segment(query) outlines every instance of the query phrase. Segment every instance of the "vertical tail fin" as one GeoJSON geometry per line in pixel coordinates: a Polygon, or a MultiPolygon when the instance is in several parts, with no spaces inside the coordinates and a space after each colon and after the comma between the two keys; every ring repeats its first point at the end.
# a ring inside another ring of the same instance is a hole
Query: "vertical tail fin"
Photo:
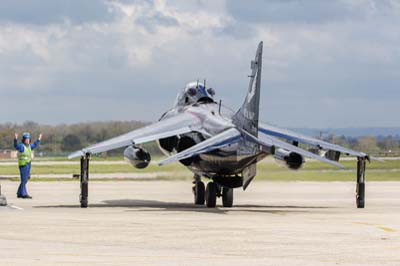
{"type": "Polygon", "coordinates": [[[249,85],[247,94],[244,103],[234,116],[233,121],[236,125],[242,128],[252,135],[257,136],[258,134],[259,107],[260,95],[261,74],[262,66],[262,62],[263,42],[260,42],[258,46],[255,58],[251,63],[251,72],[249,85]]]}

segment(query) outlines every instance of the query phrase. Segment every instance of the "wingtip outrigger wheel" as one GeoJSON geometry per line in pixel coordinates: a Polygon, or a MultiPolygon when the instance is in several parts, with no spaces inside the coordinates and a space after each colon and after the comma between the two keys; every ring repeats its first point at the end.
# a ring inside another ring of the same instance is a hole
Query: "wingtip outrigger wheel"
{"type": "Polygon", "coordinates": [[[81,208],[87,208],[88,206],[88,191],[89,171],[89,165],[90,155],[91,154],[87,153],[85,155],[81,157],[80,164],[80,168],[81,172],[80,177],[80,187],[81,191],[80,198],[80,204],[81,208]]]}
{"type": "Polygon", "coordinates": [[[7,201],[5,196],[1,194],[1,184],[0,187],[0,206],[7,206],[7,201]]]}
{"type": "Polygon", "coordinates": [[[357,208],[364,208],[365,206],[365,177],[366,161],[370,159],[366,156],[367,157],[357,157],[357,178],[356,197],[356,202],[357,208]]]}

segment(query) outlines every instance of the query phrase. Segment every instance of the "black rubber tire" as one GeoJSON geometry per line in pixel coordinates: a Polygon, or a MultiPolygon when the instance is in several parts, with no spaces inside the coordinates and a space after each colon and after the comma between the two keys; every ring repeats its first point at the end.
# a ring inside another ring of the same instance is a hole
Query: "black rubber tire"
{"type": "Polygon", "coordinates": [[[81,186],[80,204],[80,207],[83,208],[87,208],[88,206],[88,183],[82,183],[81,186]]]}
{"type": "Polygon", "coordinates": [[[206,206],[209,208],[213,208],[216,207],[217,190],[217,186],[216,183],[212,182],[209,182],[207,185],[206,189],[205,198],[206,202],[206,206]]]}
{"type": "Polygon", "coordinates": [[[232,207],[233,205],[233,188],[223,187],[222,195],[222,199],[223,207],[232,207]]]}
{"type": "Polygon", "coordinates": [[[87,208],[88,206],[88,201],[87,200],[85,201],[81,201],[80,206],[82,208],[87,208]]]}
{"type": "Polygon", "coordinates": [[[201,181],[197,181],[195,184],[193,192],[194,192],[194,201],[195,205],[204,205],[205,201],[205,186],[203,182],[201,181]]]}
{"type": "Polygon", "coordinates": [[[357,208],[365,208],[365,200],[359,199],[359,198],[356,200],[357,208]]]}
{"type": "Polygon", "coordinates": [[[357,191],[356,202],[357,208],[364,208],[365,206],[365,183],[361,183],[357,185],[357,191]]]}

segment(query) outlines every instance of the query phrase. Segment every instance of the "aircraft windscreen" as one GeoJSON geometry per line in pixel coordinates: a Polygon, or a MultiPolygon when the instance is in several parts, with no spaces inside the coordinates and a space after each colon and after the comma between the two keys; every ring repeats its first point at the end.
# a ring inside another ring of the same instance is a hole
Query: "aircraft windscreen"
{"type": "Polygon", "coordinates": [[[181,106],[188,105],[196,103],[211,103],[215,102],[214,99],[215,92],[213,88],[207,88],[203,83],[195,82],[189,82],[184,89],[179,92],[175,103],[175,106],[179,105],[181,106]]]}

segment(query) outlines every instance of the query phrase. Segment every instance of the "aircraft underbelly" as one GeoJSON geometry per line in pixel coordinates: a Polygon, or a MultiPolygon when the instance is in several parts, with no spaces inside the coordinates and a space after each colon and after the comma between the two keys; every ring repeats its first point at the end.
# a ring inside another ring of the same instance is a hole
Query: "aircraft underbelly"
{"type": "Polygon", "coordinates": [[[194,161],[189,167],[192,171],[202,173],[207,173],[210,175],[234,175],[241,174],[244,168],[255,162],[260,155],[261,154],[252,154],[246,155],[238,154],[238,150],[228,152],[224,150],[215,150],[215,151],[207,153],[200,155],[198,160],[194,161]]]}
{"type": "MultiPolygon", "coordinates": [[[[244,141],[240,142],[231,144],[225,147],[201,154],[190,159],[187,159],[180,161],[192,171],[201,175],[206,174],[210,176],[219,175],[240,175],[244,169],[253,163],[264,157],[266,154],[261,153],[256,144],[244,141]]],[[[174,154],[178,151],[180,151],[179,142],[183,140],[192,139],[193,143],[189,144],[186,148],[202,141],[204,138],[200,133],[189,133],[179,137],[170,138],[166,141],[164,141],[164,145],[159,145],[162,151],[167,154],[174,154]],[[170,146],[169,148],[167,147],[167,141],[170,146]]]]}

